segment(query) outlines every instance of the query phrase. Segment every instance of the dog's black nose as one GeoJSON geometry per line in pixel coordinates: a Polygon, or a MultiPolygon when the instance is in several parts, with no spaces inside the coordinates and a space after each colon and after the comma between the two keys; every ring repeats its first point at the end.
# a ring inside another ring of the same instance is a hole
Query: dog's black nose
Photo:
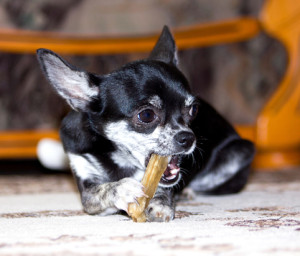
{"type": "Polygon", "coordinates": [[[177,144],[183,148],[185,149],[189,149],[191,147],[195,140],[195,135],[191,132],[184,131],[176,134],[174,138],[177,144]]]}

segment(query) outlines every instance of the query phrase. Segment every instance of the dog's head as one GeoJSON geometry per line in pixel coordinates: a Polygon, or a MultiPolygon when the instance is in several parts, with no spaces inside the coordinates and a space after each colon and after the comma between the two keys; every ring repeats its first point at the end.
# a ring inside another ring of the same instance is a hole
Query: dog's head
{"type": "Polygon", "coordinates": [[[173,185],[179,180],[179,162],[181,156],[191,154],[196,147],[196,138],[189,126],[191,122],[197,115],[198,104],[196,98],[191,94],[187,80],[177,67],[177,55],[175,42],[168,28],[165,27],[149,58],[144,60],[130,63],[107,75],[95,75],[73,67],[53,52],[43,49],[38,49],[38,58],[48,79],[57,91],[69,104],[75,111],[88,113],[89,122],[92,127],[99,135],[104,136],[114,143],[117,149],[110,157],[120,166],[134,165],[144,169],[151,154],[168,155],[173,156],[162,180],[166,186],[173,185]],[[128,151],[131,156],[132,163],[128,163],[128,151]]]}

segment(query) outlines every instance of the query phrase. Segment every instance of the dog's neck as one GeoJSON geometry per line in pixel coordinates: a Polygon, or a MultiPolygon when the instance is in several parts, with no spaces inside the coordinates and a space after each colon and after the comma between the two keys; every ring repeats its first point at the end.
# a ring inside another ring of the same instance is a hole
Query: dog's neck
{"type": "Polygon", "coordinates": [[[144,164],[145,162],[145,156],[144,156],[137,151],[131,152],[129,152],[127,148],[120,146],[115,150],[115,151],[111,153],[111,157],[112,161],[116,164],[121,168],[135,168],[135,169],[143,171],[145,168],[144,164]]]}

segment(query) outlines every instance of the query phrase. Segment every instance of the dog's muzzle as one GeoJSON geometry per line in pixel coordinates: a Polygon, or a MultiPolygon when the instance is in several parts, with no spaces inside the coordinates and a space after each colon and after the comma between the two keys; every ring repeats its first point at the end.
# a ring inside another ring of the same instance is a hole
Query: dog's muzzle
{"type": "Polygon", "coordinates": [[[182,131],[182,132],[177,133],[174,137],[175,142],[177,147],[185,151],[189,151],[189,150],[193,145],[196,139],[194,133],[186,131],[182,131]]]}
{"type": "Polygon", "coordinates": [[[172,157],[165,171],[164,172],[160,181],[160,184],[164,186],[173,186],[177,184],[181,177],[180,170],[180,163],[181,155],[191,154],[193,151],[195,147],[196,142],[196,138],[193,132],[187,131],[181,131],[174,136],[174,144],[176,145],[177,151],[182,153],[180,153],[172,156],[172,157]]]}
{"type": "MultiPolygon", "coordinates": [[[[167,167],[162,176],[160,181],[160,185],[167,187],[175,186],[177,184],[181,177],[180,170],[180,165],[181,159],[184,155],[188,155],[192,153],[194,151],[196,142],[196,138],[193,132],[187,131],[181,131],[176,134],[173,138],[173,153],[171,153],[172,156],[169,162],[167,167]]],[[[145,165],[147,167],[151,154],[146,158],[145,165]]],[[[161,154],[158,152],[156,152],[157,155],[161,154]]]]}

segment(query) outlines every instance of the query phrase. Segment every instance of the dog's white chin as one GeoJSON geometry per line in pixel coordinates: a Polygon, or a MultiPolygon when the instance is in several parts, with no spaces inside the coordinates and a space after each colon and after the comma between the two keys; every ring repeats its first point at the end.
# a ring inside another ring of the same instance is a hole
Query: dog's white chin
{"type": "Polygon", "coordinates": [[[162,187],[168,188],[173,187],[177,185],[181,179],[182,176],[181,173],[179,173],[176,179],[177,180],[175,180],[171,183],[169,184],[161,182],[159,182],[159,186],[162,187]]]}

